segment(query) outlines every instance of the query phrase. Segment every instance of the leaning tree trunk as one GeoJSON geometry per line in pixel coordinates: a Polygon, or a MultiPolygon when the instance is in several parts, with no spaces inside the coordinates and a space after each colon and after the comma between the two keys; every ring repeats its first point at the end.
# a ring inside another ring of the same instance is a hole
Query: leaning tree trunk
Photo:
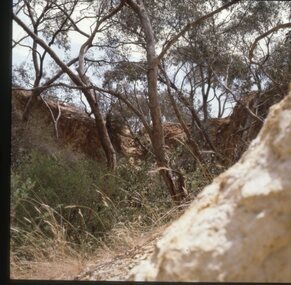
{"type": "Polygon", "coordinates": [[[158,75],[158,67],[159,61],[155,49],[155,44],[154,35],[150,20],[148,16],[142,0],[133,1],[131,0],[127,0],[128,3],[138,15],[142,27],[145,34],[148,70],[147,74],[148,86],[148,91],[149,105],[152,122],[152,127],[150,131],[150,137],[158,168],[161,175],[168,189],[173,200],[179,205],[186,196],[183,183],[176,184],[174,178],[174,174],[179,172],[170,169],[165,150],[164,134],[161,119],[161,114],[160,103],[158,97],[157,85],[158,75]]]}
{"type": "MultiPolygon", "coordinates": [[[[33,90],[27,102],[26,103],[22,116],[22,120],[25,122],[28,121],[31,110],[33,106],[36,101],[38,96],[40,96],[41,93],[42,92],[36,89],[34,90],[33,90]]],[[[35,88],[39,87],[41,77],[41,73],[37,65],[37,59],[36,61],[37,56],[35,54],[33,58],[35,65],[36,79],[35,79],[33,87],[35,88]]],[[[35,44],[35,51],[36,49],[36,42],[35,44]]]]}
{"type": "Polygon", "coordinates": [[[88,82],[85,80],[83,80],[72,71],[47,44],[28,28],[25,23],[20,20],[17,15],[13,14],[13,18],[27,33],[30,36],[43,48],[45,49],[52,58],[59,66],[62,70],[62,71],[66,73],[75,85],[81,87],[83,93],[88,101],[89,104],[95,117],[95,121],[98,132],[102,146],[106,156],[108,169],[115,170],[116,166],[116,153],[113,147],[109,137],[103,117],[101,113],[98,105],[95,101],[91,92],[88,88],[88,82]]]}
{"type": "Polygon", "coordinates": [[[94,98],[92,94],[93,90],[83,90],[83,94],[84,94],[90,106],[92,112],[94,116],[98,134],[103,150],[104,150],[107,162],[107,166],[110,170],[114,171],[116,169],[117,163],[116,156],[116,152],[112,144],[108,131],[106,127],[106,123],[101,112],[97,102],[94,98]]]}
{"type": "Polygon", "coordinates": [[[23,111],[22,115],[22,119],[24,122],[28,121],[31,110],[34,104],[34,103],[39,95],[39,92],[35,90],[33,90],[32,93],[29,98],[25,105],[24,111],[23,111]]]}

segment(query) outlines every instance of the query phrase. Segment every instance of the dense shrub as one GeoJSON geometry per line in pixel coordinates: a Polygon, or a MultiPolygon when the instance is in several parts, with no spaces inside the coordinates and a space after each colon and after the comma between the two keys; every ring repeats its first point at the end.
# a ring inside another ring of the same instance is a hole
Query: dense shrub
{"type": "MultiPolygon", "coordinates": [[[[157,226],[161,226],[183,212],[178,211],[155,168],[155,164],[149,157],[143,161],[126,158],[120,158],[117,170],[110,173],[103,164],[74,153],[69,148],[47,153],[36,149],[27,151],[12,164],[11,185],[11,244],[12,256],[26,260],[31,260],[37,257],[50,258],[52,253],[71,252],[91,252],[100,245],[109,245],[119,246],[121,241],[126,241],[127,232],[140,232],[148,231],[157,226]]],[[[195,197],[208,182],[201,173],[202,169],[198,168],[185,173],[185,181],[191,196],[195,197]]],[[[179,149],[170,153],[170,158],[173,163],[178,163],[185,150],[179,149]]],[[[181,166],[182,171],[186,170],[181,166]]]]}
{"type": "Polygon", "coordinates": [[[12,165],[11,186],[12,250],[17,251],[27,259],[30,254],[19,249],[25,244],[33,242],[33,247],[38,245],[37,239],[39,238],[39,247],[46,249],[41,244],[45,238],[45,243],[54,246],[54,241],[58,239],[68,243],[74,248],[81,246],[89,249],[91,245],[97,246],[99,241],[104,241],[111,229],[121,224],[125,226],[132,224],[145,228],[167,221],[169,216],[165,214],[173,205],[169,195],[163,187],[159,176],[151,173],[151,163],[140,161],[138,166],[124,160],[120,165],[115,173],[108,172],[103,164],[84,157],[69,161],[65,152],[60,152],[50,155],[41,153],[36,150],[23,157],[16,165],[12,165]]]}
{"type": "Polygon", "coordinates": [[[105,211],[104,200],[107,191],[113,191],[115,181],[114,177],[105,177],[105,171],[104,166],[88,159],[82,159],[75,161],[68,161],[63,159],[62,155],[54,156],[49,156],[41,154],[37,152],[32,152],[29,159],[27,159],[13,171],[11,182],[12,206],[14,210],[14,223],[19,223],[19,221],[25,217],[32,219],[40,226],[43,224],[43,217],[39,216],[38,205],[47,205],[59,214],[55,217],[59,223],[66,224],[66,228],[70,237],[75,241],[80,237],[81,233],[87,231],[93,234],[101,233],[108,230],[114,218],[111,213],[105,211]]]}

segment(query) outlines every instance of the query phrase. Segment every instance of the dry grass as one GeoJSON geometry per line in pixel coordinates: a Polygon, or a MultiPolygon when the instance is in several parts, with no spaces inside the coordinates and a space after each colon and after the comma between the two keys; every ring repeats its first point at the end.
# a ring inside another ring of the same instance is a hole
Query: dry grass
{"type": "Polygon", "coordinates": [[[177,208],[162,187],[158,175],[146,175],[152,168],[151,164],[141,165],[140,169],[127,165],[121,165],[116,175],[109,174],[92,162],[79,160],[75,164],[66,160],[59,154],[53,159],[49,157],[36,153],[13,169],[12,181],[11,268],[11,279],[73,279],[89,265],[100,264],[106,269],[105,263],[152,242],[168,223],[184,212],[177,208]],[[96,225],[95,230],[91,229],[91,225],[96,225]],[[62,194],[67,194],[63,199],[62,194]]]}
{"type": "Polygon", "coordinates": [[[154,208],[151,208],[152,223],[146,227],[141,221],[141,219],[138,219],[134,222],[129,223],[125,224],[121,223],[116,224],[106,235],[106,242],[100,242],[100,248],[104,249],[107,253],[109,252],[112,254],[117,255],[131,250],[135,248],[140,247],[156,238],[156,237],[161,235],[165,228],[169,226],[173,221],[183,214],[185,210],[188,206],[188,203],[179,206],[175,206],[169,210],[162,213],[158,207],[154,208]]]}
{"type": "Polygon", "coordinates": [[[27,223],[31,224],[31,230],[25,230],[19,226],[11,226],[11,231],[12,243],[10,255],[10,277],[13,279],[42,279],[46,280],[55,279],[73,279],[76,274],[84,267],[86,255],[86,252],[79,251],[74,248],[73,244],[68,241],[65,228],[60,224],[56,218],[57,212],[46,204],[36,207],[36,202],[34,201],[34,207],[38,210],[41,217],[43,217],[42,223],[48,226],[45,233],[42,229],[34,220],[24,219],[27,223]],[[47,229],[51,230],[49,237],[47,229]]]}
{"type": "MultiPolygon", "coordinates": [[[[158,208],[151,209],[151,214],[153,221],[152,225],[144,226],[139,218],[135,222],[127,223],[117,223],[106,235],[102,240],[96,240],[96,244],[91,247],[91,253],[87,249],[83,251],[73,249],[72,244],[66,240],[66,235],[63,228],[59,225],[54,215],[55,211],[48,206],[42,208],[48,213],[45,215],[47,218],[46,223],[50,226],[53,237],[50,238],[43,234],[39,228],[31,232],[21,231],[22,238],[28,240],[17,248],[15,246],[11,252],[11,279],[48,280],[72,280],[87,267],[105,264],[119,257],[126,256],[130,253],[152,242],[160,235],[170,222],[165,222],[176,218],[184,212],[175,207],[162,214],[158,208]]],[[[12,228],[12,232],[16,230],[12,228]]]]}
{"type": "MultiPolygon", "coordinates": [[[[98,248],[94,257],[87,265],[80,274],[78,274],[77,280],[94,280],[123,281],[127,280],[130,270],[140,262],[140,261],[150,257],[150,255],[154,252],[156,243],[171,222],[163,223],[163,219],[159,219],[157,223],[146,228],[137,223],[132,223],[128,225],[118,225],[115,227],[108,233],[106,242],[98,248]]],[[[177,208],[164,214],[164,216],[171,215],[172,219],[179,216],[184,212],[177,208]]]]}

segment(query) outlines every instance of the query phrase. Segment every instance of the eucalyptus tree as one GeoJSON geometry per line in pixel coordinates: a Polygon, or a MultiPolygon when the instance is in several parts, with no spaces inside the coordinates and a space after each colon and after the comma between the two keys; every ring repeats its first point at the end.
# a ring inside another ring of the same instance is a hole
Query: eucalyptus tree
{"type": "MultiPolygon", "coordinates": [[[[137,116],[149,135],[158,170],[164,180],[173,199],[179,204],[185,197],[184,187],[177,170],[171,169],[165,149],[164,136],[162,122],[162,111],[158,80],[159,76],[163,78],[166,89],[173,86],[164,72],[167,65],[171,65],[171,49],[180,50],[178,48],[189,44],[191,37],[205,22],[210,20],[221,12],[230,9],[229,19],[235,18],[239,10],[245,8],[240,0],[224,1],[204,1],[184,0],[180,2],[169,0],[163,2],[159,1],[133,0],[109,1],[77,1],[77,8],[83,8],[79,5],[91,5],[92,9],[85,9],[78,15],[87,15],[91,10],[92,25],[90,31],[81,29],[79,24],[81,20],[76,18],[75,14],[70,14],[64,7],[60,6],[58,0],[51,1],[65,19],[68,26],[67,31],[73,31],[82,36],[83,41],[76,57],[72,57],[66,62],[57,54],[57,50],[40,33],[36,34],[17,12],[13,13],[13,18],[16,23],[21,26],[29,37],[47,53],[60,68],[56,75],[42,83],[40,87],[33,90],[42,90],[47,87],[58,86],[65,86],[81,90],[86,98],[94,115],[101,141],[106,154],[108,163],[112,169],[116,166],[115,151],[110,140],[100,105],[105,96],[119,100],[137,116]],[[70,83],[59,82],[60,74],[69,79],[70,83]],[[138,106],[139,96],[143,96],[144,106],[138,106]],[[98,83],[97,76],[103,78],[103,87],[98,83]],[[121,73],[122,69],[127,69],[127,75],[121,73]],[[133,65],[139,71],[135,71],[131,74],[133,65]],[[190,10],[187,5],[192,5],[190,10]]],[[[211,67],[206,71],[210,74],[206,79],[203,65],[199,77],[205,76],[206,87],[213,86],[213,77],[211,67]]],[[[216,50],[210,49],[210,57],[206,63],[215,68],[213,53],[216,50]]],[[[204,110],[205,120],[209,114],[204,110]]],[[[210,91],[206,90],[205,94],[209,97],[210,91]]],[[[182,117],[177,120],[183,124],[182,117]]],[[[197,47],[196,52],[202,51],[197,47]]],[[[176,101],[172,101],[173,108],[176,101]]],[[[203,57],[207,58],[206,52],[203,57]]],[[[195,40],[193,44],[198,44],[195,40]]],[[[174,112],[179,117],[178,112],[174,112]]],[[[212,46],[208,45],[208,49],[212,46]]]]}
{"type": "MultiPolygon", "coordinates": [[[[159,14],[159,10],[163,5],[154,1],[150,3],[139,1],[127,1],[128,4],[138,16],[140,24],[128,13],[126,19],[130,19],[131,23],[127,22],[122,27],[127,30],[129,35],[134,35],[135,42],[146,51],[146,61],[148,65],[147,83],[149,88],[147,93],[153,126],[153,131],[150,135],[159,167],[168,167],[167,160],[163,151],[163,132],[160,119],[153,120],[162,116],[156,98],[158,68],[163,60],[167,60],[166,54],[177,43],[175,53],[180,56],[178,39],[192,52],[191,60],[193,64],[192,76],[201,90],[203,100],[202,105],[204,120],[208,120],[208,108],[210,89],[214,92],[220,88],[222,93],[232,96],[236,102],[239,102],[236,95],[252,88],[251,74],[247,71],[248,63],[244,62],[243,54],[239,50],[240,45],[237,46],[238,38],[235,33],[244,33],[244,37],[259,34],[270,26],[282,10],[281,6],[276,4],[274,8],[270,9],[274,3],[248,2],[240,4],[240,9],[234,9],[228,14],[227,18],[222,20],[217,17],[217,24],[214,20],[215,14],[205,12],[209,6],[215,11],[217,3],[210,1],[199,11],[195,5],[196,15],[200,13],[201,22],[195,20],[183,26],[182,15],[176,23],[175,20],[166,22],[164,30],[160,25],[153,25],[159,14]],[[212,25],[208,23],[203,26],[207,17],[203,17],[203,11],[212,21],[212,25]],[[155,45],[155,41],[160,41],[159,49],[155,45]],[[160,43],[162,38],[166,38],[165,42],[160,43]],[[150,10],[150,6],[156,8],[156,10],[150,10]],[[223,77],[225,84],[220,84],[223,77]],[[156,27],[160,30],[155,34],[156,27]],[[159,55],[155,53],[160,49],[159,55]],[[240,26],[243,21],[244,25],[240,26]],[[231,84],[232,88],[228,88],[231,84]]],[[[182,191],[174,187],[170,171],[161,171],[164,178],[172,195],[183,195],[182,191]]],[[[186,126],[182,120],[174,99],[172,104],[178,119],[187,135],[188,132],[186,126]]],[[[244,106],[255,119],[262,120],[250,110],[244,106]]],[[[207,142],[214,148],[205,131],[204,133],[207,142]]],[[[196,111],[191,108],[193,115],[198,123],[196,111]]],[[[167,79],[163,82],[173,87],[167,79]]],[[[220,117],[224,110],[220,110],[220,117]]],[[[166,20],[158,22],[163,24],[166,20]]]]}
{"type": "MultiPolygon", "coordinates": [[[[259,40],[269,35],[281,27],[287,27],[289,23],[284,23],[290,14],[290,10],[286,9],[290,4],[278,1],[244,1],[240,3],[240,8],[226,13],[222,17],[218,14],[194,30],[189,31],[187,38],[185,37],[181,45],[174,50],[171,55],[171,60],[175,67],[176,71],[171,78],[171,85],[176,91],[177,98],[184,103],[187,107],[192,109],[192,115],[196,113],[206,121],[210,115],[210,106],[216,101],[218,112],[217,116],[222,117],[227,107],[232,103],[241,103],[240,98],[251,90],[256,88],[260,90],[267,85],[264,83],[270,75],[266,74],[260,65],[253,66],[248,55],[253,53],[255,45],[259,40]],[[183,76],[183,80],[179,80],[178,74],[183,76]],[[274,26],[275,24],[276,28],[268,30],[274,26]]],[[[279,39],[273,39],[269,38],[265,47],[261,47],[259,55],[261,54],[262,61],[267,61],[269,53],[262,55],[262,48],[269,49],[277,43],[279,39]]],[[[249,114],[256,119],[261,120],[254,114],[248,109],[249,114]]],[[[213,5],[216,1],[209,1],[209,5],[213,5]]]]}
{"type": "Polygon", "coordinates": [[[164,59],[168,52],[179,40],[189,30],[197,27],[200,23],[225,9],[240,1],[231,1],[212,11],[206,14],[196,18],[195,16],[187,23],[180,28],[174,29],[170,29],[170,32],[166,32],[159,26],[153,24],[155,20],[155,11],[150,10],[151,5],[156,5],[157,9],[167,8],[155,1],[150,1],[145,3],[141,0],[134,1],[132,0],[127,0],[126,3],[130,9],[125,11],[125,16],[121,15],[119,23],[122,23],[123,30],[125,30],[132,43],[136,43],[142,50],[147,69],[147,90],[146,94],[148,102],[151,118],[151,126],[147,124],[147,128],[151,141],[158,168],[173,199],[178,203],[185,198],[186,194],[183,189],[183,185],[174,182],[181,179],[174,178],[177,171],[170,169],[165,150],[164,136],[161,118],[161,109],[158,91],[158,70],[162,60],[164,59]],[[161,48],[158,54],[156,41],[160,38],[166,38],[164,44],[160,43],[161,48]],[[160,32],[154,32],[160,29],[160,32]],[[134,13],[132,15],[131,9],[134,13]]]}
{"type": "MultiPolygon", "coordinates": [[[[33,42],[29,47],[32,51],[33,63],[35,67],[35,81],[32,89],[33,93],[32,98],[38,95],[44,90],[53,86],[63,86],[79,88],[85,96],[93,114],[95,119],[96,126],[102,146],[106,156],[108,167],[113,170],[116,168],[116,153],[109,136],[105,121],[99,105],[98,95],[94,89],[90,88],[92,83],[87,72],[88,67],[85,58],[89,51],[97,34],[104,31],[107,27],[107,21],[122,9],[123,1],[116,3],[105,1],[101,1],[94,3],[86,1],[71,0],[31,1],[24,0],[19,2],[14,6],[13,20],[25,31],[26,35],[23,39],[28,36],[33,42]],[[69,31],[76,33],[82,36],[83,42],[80,47],[77,57],[72,58],[65,63],[59,52],[59,48],[68,48],[66,37],[69,31]],[[48,79],[40,85],[40,80],[42,79],[44,66],[44,58],[48,54],[60,70],[54,73],[52,77],[48,79]],[[90,29],[84,30],[80,28],[80,23],[88,19],[94,20],[90,29]],[[70,80],[70,84],[55,83],[63,74],[70,80]],[[38,51],[42,49],[42,54],[38,51]],[[76,10],[75,14],[72,13],[76,10]]],[[[22,41],[18,41],[15,45],[20,45],[22,41]]]]}
{"type": "MultiPolygon", "coordinates": [[[[38,36],[41,35],[46,40],[49,47],[56,46],[67,51],[69,49],[68,36],[67,32],[69,27],[68,23],[68,19],[72,14],[76,7],[76,1],[59,1],[59,4],[55,1],[34,1],[23,0],[14,4],[14,11],[16,15],[20,15],[24,18],[29,19],[30,27],[34,34],[38,36]],[[67,9],[67,15],[62,14],[61,9],[67,9]]],[[[29,99],[25,107],[23,114],[23,120],[27,122],[31,106],[36,98],[40,95],[41,91],[35,88],[40,86],[42,81],[44,80],[48,71],[46,64],[48,54],[46,50],[42,49],[34,39],[28,40],[28,35],[25,35],[19,39],[13,39],[13,48],[21,47],[26,48],[30,51],[32,60],[33,74],[27,72],[25,73],[26,79],[26,83],[33,88],[32,95],[29,99]]],[[[16,79],[21,71],[21,68],[15,68],[13,74],[16,79]]]]}
{"type": "MultiPolygon", "coordinates": [[[[280,1],[255,1],[254,3],[250,3],[249,8],[239,22],[239,23],[233,26],[232,33],[236,33],[238,38],[237,45],[237,49],[240,50],[240,55],[244,63],[248,68],[250,85],[246,85],[246,88],[241,88],[240,94],[246,94],[250,88],[257,90],[261,93],[268,89],[272,85],[280,89],[280,87],[274,79],[271,72],[274,61],[272,61],[280,46],[282,47],[281,52],[284,53],[287,60],[288,56],[288,49],[284,42],[285,38],[286,29],[290,28],[291,10],[290,2],[280,1]]],[[[281,72],[287,72],[286,69],[282,69],[281,72]]],[[[236,86],[228,86],[232,89],[236,86]]],[[[274,71],[276,68],[276,63],[274,66],[274,71]]]]}
{"type": "MultiPolygon", "coordinates": [[[[286,89],[291,78],[291,49],[290,30],[286,33],[282,33],[276,40],[272,42],[271,37],[275,34],[282,29],[283,31],[288,28],[291,28],[291,22],[287,22],[283,23],[280,23],[261,34],[254,40],[248,52],[248,59],[252,65],[254,70],[255,68],[259,72],[266,78],[265,83],[266,89],[276,86],[280,91],[283,97],[286,93],[286,89]],[[265,40],[268,51],[260,52],[255,56],[259,44],[261,40],[265,40]]],[[[291,18],[291,11],[290,13],[290,20],[291,18]]]]}

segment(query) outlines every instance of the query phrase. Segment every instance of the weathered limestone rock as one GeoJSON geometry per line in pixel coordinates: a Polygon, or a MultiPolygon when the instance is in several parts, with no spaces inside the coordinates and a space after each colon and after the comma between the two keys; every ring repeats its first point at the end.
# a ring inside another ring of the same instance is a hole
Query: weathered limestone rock
{"type": "Polygon", "coordinates": [[[235,165],[215,179],[212,184],[205,188],[198,198],[183,215],[168,228],[161,240],[157,243],[155,251],[150,260],[143,262],[132,270],[128,279],[138,281],[218,281],[229,282],[239,281],[252,282],[291,282],[291,92],[284,100],[271,108],[270,113],[264,125],[257,138],[253,141],[244,155],[235,165]]]}

